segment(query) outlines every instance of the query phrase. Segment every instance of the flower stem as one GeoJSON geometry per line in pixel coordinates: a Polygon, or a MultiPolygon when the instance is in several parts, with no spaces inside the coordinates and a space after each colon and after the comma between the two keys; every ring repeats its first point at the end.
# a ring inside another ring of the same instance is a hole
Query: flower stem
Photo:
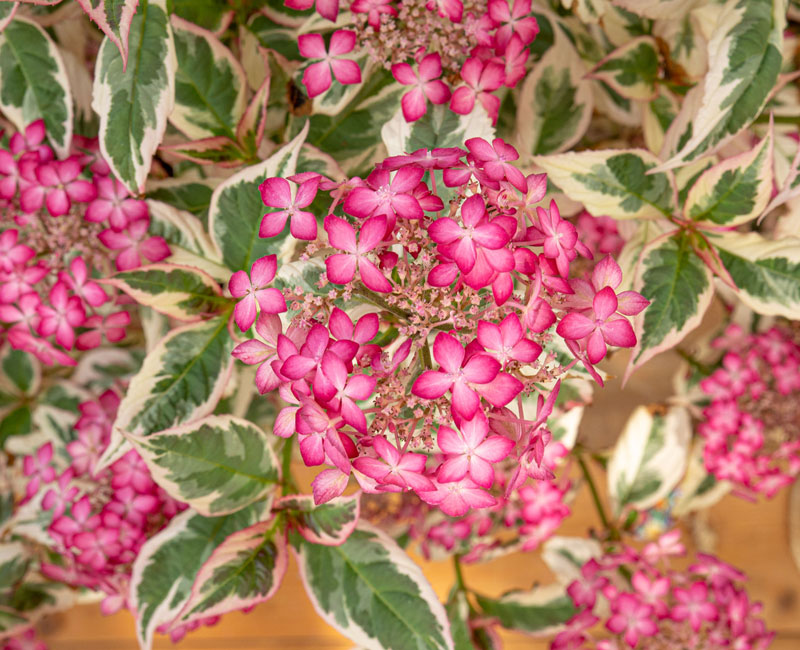
{"type": "Polygon", "coordinates": [[[459,555],[455,554],[453,557],[453,564],[455,575],[456,585],[457,589],[464,592],[468,592],[464,579],[459,555]]]}
{"type": "Polygon", "coordinates": [[[281,494],[284,496],[297,492],[297,487],[291,473],[291,466],[293,451],[293,437],[286,439],[281,451],[282,483],[281,494]]]}
{"type": "Polygon", "coordinates": [[[619,539],[619,533],[614,525],[612,525],[601,500],[595,483],[592,477],[588,467],[584,459],[581,455],[576,455],[578,464],[591,493],[594,505],[602,524],[604,528],[609,534],[612,539],[619,539]]]}

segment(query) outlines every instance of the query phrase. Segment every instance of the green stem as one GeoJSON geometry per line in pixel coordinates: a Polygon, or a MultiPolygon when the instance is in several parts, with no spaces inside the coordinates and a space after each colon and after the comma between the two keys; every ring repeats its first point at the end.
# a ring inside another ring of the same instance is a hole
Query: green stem
{"type": "Polygon", "coordinates": [[[700,362],[687,352],[680,348],[675,348],[677,354],[686,361],[692,367],[706,376],[710,375],[713,371],[713,369],[707,365],[700,362]]]}
{"type": "Polygon", "coordinates": [[[283,446],[281,453],[282,479],[281,495],[284,496],[294,493],[298,491],[296,484],[291,473],[291,465],[293,453],[293,438],[287,438],[283,446]]]}
{"type": "Polygon", "coordinates": [[[453,563],[455,575],[456,582],[456,586],[459,590],[464,592],[468,592],[464,579],[459,555],[455,554],[453,557],[453,563]]]}
{"type": "Polygon", "coordinates": [[[597,488],[586,463],[582,456],[577,455],[577,461],[591,494],[595,508],[605,530],[608,532],[611,539],[619,539],[619,533],[614,525],[612,525],[601,500],[597,488]]]}

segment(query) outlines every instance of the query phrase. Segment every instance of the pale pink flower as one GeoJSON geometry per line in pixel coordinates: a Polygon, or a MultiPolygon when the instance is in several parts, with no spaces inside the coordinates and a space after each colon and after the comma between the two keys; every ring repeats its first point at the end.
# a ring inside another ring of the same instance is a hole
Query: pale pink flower
{"type": "Polygon", "coordinates": [[[82,170],[79,162],[74,157],[61,161],[53,161],[42,164],[31,161],[20,169],[27,182],[20,193],[20,208],[27,213],[37,212],[44,204],[52,217],[61,216],[69,212],[72,202],[90,202],[97,196],[97,190],[92,183],[78,178],[82,170]]]}
{"type": "Polygon", "coordinates": [[[80,350],[92,349],[100,346],[104,338],[111,343],[115,343],[124,339],[126,334],[126,327],[130,324],[131,320],[129,312],[122,310],[104,316],[97,314],[91,316],[83,323],[83,327],[88,328],[88,331],[81,333],[76,340],[76,347],[80,350]]]}
{"type": "Polygon", "coordinates": [[[471,154],[482,167],[486,176],[495,181],[508,180],[512,185],[522,192],[528,191],[528,182],[524,174],[511,163],[519,158],[519,154],[516,149],[501,138],[495,138],[490,145],[484,138],[469,138],[465,143],[471,154]]]}
{"type": "Polygon", "coordinates": [[[524,330],[517,314],[512,312],[502,320],[499,325],[482,320],[478,322],[477,331],[477,339],[486,352],[499,360],[504,367],[511,361],[516,361],[522,363],[531,363],[537,359],[542,351],[542,346],[524,337],[524,330]]]}
{"type": "Polygon", "coordinates": [[[480,509],[494,507],[498,501],[490,494],[481,488],[471,479],[466,476],[460,480],[448,483],[437,482],[434,489],[419,493],[420,498],[429,504],[438,506],[441,511],[448,516],[457,517],[463,516],[472,508],[480,509]]]}
{"type": "Polygon", "coordinates": [[[393,227],[395,216],[408,219],[421,219],[424,213],[413,193],[426,171],[419,165],[410,165],[398,169],[392,178],[389,170],[384,168],[375,169],[366,179],[366,184],[351,191],[345,199],[344,210],[355,217],[364,218],[383,215],[387,217],[388,225],[393,227]]]}
{"type": "Polygon", "coordinates": [[[91,280],[88,267],[82,257],[78,256],[71,261],[69,266],[70,272],[61,271],[58,275],[59,282],[63,283],[75,294],[92,307],[96,307],[102,305],[109,300],[108,296],[102,287],[96,282],[91,280]]]}
{"type": "Polygon", "coordinates": [[[440,426],[437,437],[438,446],[446,456],[446,460],[438,470],[437,479],[440,483],[454,482],[468,476],[480,487],[490,488],[494,481],[493,464],[501,461],[506,458],[515,445],[514,441],[499,435],[487,436],[489,431],[487,419],[482,413],[478,413],[473,419],[462,422],[458,432],[444,425],[440,426]]]}
{"type": "Polygon", "coordinates": [[[502,53],[515,34],[519,37],[522,44],[526,46],[534,40],[539,31],[539,27],[536,18],[531,15],[531,0],[512,0],[513,4],[510,9],[508,0],[490,0],[488,6],[488,13],[492,20],[499,26],[495,33],[496,47],[502,53]]]}
{"type": "Polygon", "coordinates": [[[69,296],[66,285],[58,281],[49,292],[49,305],[40,305],[38,309],[41,319],[37,332],[43,336],[49,336],[55,333],[55,339],[57,343],[70,351],[75,343],[75,328],[83,325],[86,319],[86,315],[81,299],[77,296],[69,296]]]}
{"type": "Polygon", "coordinates": [[[622,635],[625,641],[631,648],[635,648],[641,638],[654,636],[659,629],[653,619],[653,608],[632,594],[622,593],[615,599],[611,601],[612,615],[606,623],[606,627],[613,633],[622,635]]]}
{"type": "Polygon", "coordinates": [[[167,258],[170,254],[169,246],[162,236],[146,237],[150,218],[131,221],[123,231],[118,232],[110,228],[99,233],[98,238],[105,246],[111,250],[119,251],[115,262],[118,270],[123,271],[139,267],[142,263],[142,258],[149,262],[154,263],[167,258]]]}

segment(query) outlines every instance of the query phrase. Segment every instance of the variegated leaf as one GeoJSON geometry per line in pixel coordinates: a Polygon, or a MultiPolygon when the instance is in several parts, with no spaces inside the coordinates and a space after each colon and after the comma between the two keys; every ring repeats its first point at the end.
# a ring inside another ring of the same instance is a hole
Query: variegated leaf
{"type": "Polygon", "coordinates": [[[484,614],[488,616],[497,618],[504,628],[536,636],[550,636],[578,612],[562,585],[555,584],[546,586],[537,586],[528,590],[517,590],[509,592],[496,599],[476,594],[476,599],[484,614]]]}
{"type": "Polygon", "coordinates": [[[169,116],[169,121],[189,138],[195,140],[217,136],[224,136],[232,140],[236,140],[236,128],[246,108],[247,103],[245,74],[239,62],[225,45],[210,32],[173,14],[171,19],[177,62],[175,77],[175,106],[169,116]]]}
{"type": "Polygon", "coordinates": [[[713,151],[750,124],[761,113],[778,78],[782,62],[782,33],[786,23],[786,0],[728,0],[718,19],[708,46],[709,70],[703,81],[699,106],[688,101],[682,109],[688,116],[686,136],[679,143],[678,150],[660,169],[667,169],[677,167],[713,151]]]}
{"type": "Polygon", "coordinates": [[[217,313],[226,307],[231,301],[223,297],[219,284],[207,274],[197,268],[161,263],[142,267],[118,273],[103,282],[123,291],[139,303],[178,320],[187,321],[198,320],[217,313]]]}
{"type": "Polygon", "coordinates": [[[773,186],[772,162],[773,158],[773,138],[771,132],[758,144],[752,150],[724,160],[701,174],[689,190],[684,208],[684,217],[695,220],[700,225],[729,227],[736,226],[756,218],[763,212],[770,198],[773,186]]]}
{"type": "Polygon", "coordinates": [[[281,498],[276,501],[274,509],[287,511],[289,518],[293,525],[304,538],[312,544],[337,545],[343,544],[355,528],[359,518],[360,509],[359,504],[359,495],[339,497],[320,505],[315,505],[312,495],[290,495],[281,498]]]}
{"type": "Polygon", "coordinates": [[[591,84],[583,78],[587,69],[570,42],[565,36],[559,34],[552,47],[548,49],[523,82],[518,100],[516,121],[520,149],[535,155],[556,153],[568,149],[579,141],[588,127],[593,111],[593,96],[591,84]]]}
{"type": "Polygon", "coordinates": [[[647,148],[657,156],[663,147],[665,135],[679,110],[679,105],[674,95],[667,89],[660,87],[658,96],[645,105],[643,112],[642,130],[647,148]]]}
{"type": "Polygon", "coordinates": [[[670,217],[676,211],[674,178],[670,172],[651,173],[659,161],[654,155],[644,150],[632,149],[628,150],[604,150],[566,153],[547,156],[537,156],[534,160],[548,175],[549,179],[571,199],[583,203],[591,213],[610,216],[619,219],[670,217]]]}
{"type": "Polygon", "coordinates": [[[703,439],[697,439],[693,445],[689,455],[685,476],[678,486],[676,492],[677,498],[672,508],[672,512],[675,517],[682,517],[692,512],[708,508],[716,503],[731,490],[732,484],[727,481],[718,480],[706,470],[703,455],[705,444],[703,439]]]}
{"type": "Polygon", "coordinates": [[[202,566],[196,577],[188,600],[175,620],[177,625],[185,625],[202,618],[217,616],[233,611],[246,609],[268,600],[276,593],[286,572],[288,557],[285,533],[275,530],[274,519],[257,523],[249,527],[231,534],[216,548],[202,566]]]}
{"type": "Polygon", "coordinates": [[[12,349],[7,343],[0,351],[0,394],[5,393],[21,396],[31,396],[37,393],[41,384],[42,371],[40,362],[30,354],[24,351],[12,349]]]}
{"type": "Polygon", "coordinates": [[[280,478],[279,465],[265,432],[249,422],[227,415],[207,417],[148,436],[128,436],[147,465],[153,478],[170,496],[189,505],[205,516],[215,516],[240,510],[270,493],[280,478]]]}
{"type": "Polygon", "coordinates": [[[385,533],[362,521],[342,546],[327,546],[309,543],[296,533],[291,539],[306,590],[320,616],[329,624],[359,646],[369,650],[412,648],[419,650],[454,649],[445,610],[418,565],[385,533]]]}
{"type": "Polygon", "coordinates": [[[264,511],[266,503],[259,502],[246,509],[231,515],[219,517],[205,517],[189,509],[172,518],[168,526],[151,537],[142,547],[133,564],[129,594],[132,610],[136,612],[136,633],[142,650],[150,650],[156,628],[163,624],[170,623],[179,613],[190,597],[194,581],[202,567],[217,547],[230,535],[257,522],[264,511]]]}
{"type": "Polygon", "coordinates": [[[232,365],[231,353],[233,342],[227,330],[227,317],[221,316],[206,321],[188,325],[174,330],[157,344],[147,355],[141,369],[131,381],[128,390],[119,407],[108,447],[98,463],[98,471],[120,457],[125,435],[148,436],[172,427],[199,419],[213,412],[224,390],[232,365]]]}
{"type": "Polygon", "coordinates": [[[701,80],[707,70],[708,58],[707,43],[700,18],[696,18],[693,11],[667,19],[658,20],[654,23],[652,32],[654,36],[666,45],[669,53],[669,60],[666,67],[671,76],[675,77],[677,81],[684,83],[701,80]]]}
{"type": "Polygon", "coordinates": [[[73,129],[73,108],[70,84],[60,51],[47,33],[34,22],[17,15],[0,34],[0,109],[20,131],[37,119],[44,119],[48,140],[60,158],[66,157],[70,151],[73,129]]]}
{"type": "Polygon", "coordinates": [[[256,165],[246,168],[227,179],[214,190],[209,208],[209,231],[217,251],[225,266],[232,270],[249,270],[252,262],[269,253],[278,253],[281,246],[287,238],[288,226],[281,236],[261,240],[258,233],[263,215],[273,209],[264,207],[258,188],[265,178],[280,176],[285,177],[294,174],[299,153],[308,132],[307,125],[291,142],[279,149],[266,160],[256,165]]]}
{"type": "Polygon", "coordinates": [[[226,3],[221,3],[216,0],[172,0],[173,14],[210,31],[216,35],[220,35],[231,22],[234,12],[230,5],[226,3]]]}
{"type": "Polygon", "coordinates": [[[655,39],[650,36],[640,36],[613,51],[598,63],[589,73],[589,77],[602,81],[623,97],[630,100],[653,100],[657,95],[657,83],[659,79],[659,58],[658,49],[655,39]]]}
{"type": "Polygon", "coordinates": [[[625,382],[635,370],[655,355],[674,346],[699,324],[711,301],[714,290],[711,272],[695,253],[687,237],[670,237],[656,240],[643,249],[638,266],[634,288],[652,303],[645,310],[634,318],[634,325],[637,341],[624,377],[625,382]]]}
{"type": "Polygon", "coordinates": [[[612,0],[613,5],[624,9],[646,18],[655,19],[673,19],[682,17],[692,6],[696,4],[696,0],[612,0]]]}
{"type": "Polygon", "coordinates": [[[692,433],[691,419],[687,410],[684,406],[674,406],[667,409],[639,406],[631,414],[616,445],[607,468],[608,488],[614,514],[619,515],[627,508],[645,510],[653,506],[669,494],[682,478],[687,466],[689,446],[692,433]]]}
{"type": "Polygon", "coordinates": [[[118,49],[122,58],[123,69],[126,68],[129,51],[129,39],[133,18],[140,0],[104,0],[100,2],[96,0],[77,0],[79,4],[88,15],[118,49]]]}
{"type": "Polygon", "coordinates": [[[597,540],[579,537],[553,536],[543,544],[542,558],[550,570],[556,577],[559,583],[566,586],[580,577],[581,567],[592,558],[599,557],[604,551],[597,540]]]}
{"type": "Polygon", "coordinates": [[[800,319],[800,238],[786,236],[771,242],[755,232],[746,234],[731,232],[710,240],[717,249],[722,262],[739,290],[738,298],[759,314],[781,316],[794,320],[800,319]]]}
{"type": "MultiPolygon", "coordinates": [[[[158,181],[149,180],[146,189],[147,197],[163,204],[167,204],[174,208],[191,213],[202,222],[207,223],[208,208],[214,188],[218,184],[218,180],[197,179],[172,178],[158,181]]],[[[210,244],[208,239],[209,248],[213,248],[210,244]]]]}
{"type": "Polygon", "coordinates": [[[100,120],[99,139],[101,152],[117,178],[134,194],[143,192],[153,156],[161,141],[174,103],[176,58],[172,33],[165,7],[165,0],[143,0],[130,26],[131,56],[137,63],[126,68],[122,55],[110,38],[104,39],[97,57],[92,105],[100,120]]]}

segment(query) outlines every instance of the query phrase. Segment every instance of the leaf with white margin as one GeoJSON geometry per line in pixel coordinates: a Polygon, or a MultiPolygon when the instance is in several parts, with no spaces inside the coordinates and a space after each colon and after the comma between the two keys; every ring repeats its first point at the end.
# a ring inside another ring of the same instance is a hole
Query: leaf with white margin
{"type": "Polygon", "coordinates": [[[613,51],[596,64],[587,77],[602,81],[626,99],[650,101],[656,98],[658,92],[657,87],[660,66],[658,47],[654,38],[650,36],[639,36],[613,51]]]}
{"type": "Polygon", "coordinates": [[[96,0],[77,0],[79,4],[91,19],[119,50],[123,63],[123,69],[125,69],[129,51],[129,39],[133,18],[139,4],[140,0],[104,0],[100,3],[96,0]]]}
{"type": "Polygon", "coordinates": [[[381,129],[381,137],[389,156],[403,155],[423,148],[431,150],[435,148],[463,147],[465,140],[474,137],[480,137],[490,141],[496,136],[488,115],[482,106],[477,106],[469,115],[460,115],[450,111],[446,105],[433,105],[428,107],[426,114],[414,122],[406,122],[400,109],[394,115],[381,129]]]}
{"type": "Polygon", "coordinates": [[[687,409],[682,406],[672,406],[665,410],[639,405],[630,416],[616,445],[607,468],[608,488],[613,510],[619,516],[627,507],[642,511],[653,506],[669,494],[682,478],[687,467],[689,447],[692,433],[691,420],[687,409]]]}
{"type": "Polygon", "coordinates": [[[170,122],[189,138],[195,140],[217,136],[226,136],[232,140],[236,139],[236,128],[247,106],[247,84],[242,66],[227,47],[211,32],[173,14],[171,18],[177,62],[175,77],[175,106],[169,117],[170,122]]]}
{"type": "Polygon", "coordinates": [[[215,549],[199,570],[192,586],[191,595],[176,618],[174,625],[186,625],[198,620],[248,608],[268,600],[276,593],[285,575],[288,563],[288,555],[285,532],[275,530],[275,524],[273,520],[260,522],[231,534],[215,549]]]}
{"type": "Polygon", "coordinates": [[[344,544],[337,546],[311,544],[295,533],[291,538],[304,586],[318,613],[325,621],[359,646],[369,650],[429,649],[454,648],[446,612],[420,568],[386,533],[361,520],[344,544]]]}
{"type": "Polygon", "coordinates": [[[44,119],[48,140],[59,157],[64,158],[69,154],[73,131],[73,108],[70,84],[60,51],[47,33],[36,23],[17,15],[0,34],[0,109],[21,132],[29,124],[39,119],[44,119]]]}
{"type": "Polygon", "coordinates": [[[787,236],[774,240],[768,240],[756,233],[743,233],[729,232],[709,240],[717,249],[721,260],[739,290],[738,295],[739,299],[760,315],[781,316],[793,320],[800,319],[800,238],[787,236]]]}
{"type": "Polygon", "coordinates": [[[567,585],[580,577],[580,572],[583,565],[592,558],[598,557],[603,554],[603,550],[597,540],[578,537],[553,536],[545,542],[543,547],[542,558],[561,585],[567,585]]]}
{"type": "Polygon", "coordinates": [[[233,343],[227,329],[227,316],[221,316],[209,320],[191,324],[174,330],[160,341],[147,355],[141,369],[132,379],[117,412],[108,447],[98,462],[97,471],[106,467],[120,457],[125,434],[147,436],[206,416],[213,412],[222,395],[232,367],[231,354],[233,343]]]}
{"type": "Polygon", "coordinates": [[[40,362],[34,357],[25,351],[12,349],[9,345],[5,345],[0,351],[0,393],[11,393],[15,395],[26,396],[35,395],[38,391],[41,384],[42,371],[40,362]]]}
{"type": "Polygon", "coordinates": [[[176,500],[186,503],[204,516],[216,516],[237,511],[269,494],[280,479],[280,468],[267,435],[259,428],[247,421],[227,415],[213,415],[148,436],[127,435],[150,471],[154,481],[176,500]]]}
{"type": "Polygon", "coordinates": [[[676,517],[682,517],[692,512],[705,509],[711,507],[730,491],[732,487],[731,482],[718,480],[706,470],[703,455],[705,440],[699,439],[694,442],[688,460],[686,472],[676,491],[677,498],[672,508],[672,514],[676,517]]]}
{"type": "Polygon", "coordinates": [[[683,210],[685,218],[695,220],[699,225],[732,227],[740,225],[757,217],[762,213],[769,202],[773,186],[773,139],[771,131],[762,141],[751,150],[724,160],[702,173],[689,190],[683,210]]]}
{"type": "Polygon", "coordinates": [[[267,239],[259,239],[259,229],[264,214],[278,209],[264,207],[258,187],[268,177],[286,177],[294,174],[300,150],[308,134],[308,124],[301,132],[286,145],[280,148],[266,160],[256,165],[246,168],[227,179],[214,190],[209,208],[209,231],[219,258],[231,270],[249,270],[253,261],[271,253],[277,253],[288,236],[288,224],[282,235],[267,239]]]}
{"type": "Polygon", "coordinates": [[[655,19],[675,19],[683,16],[697,3],[696,0],[612,0],[613,5],[621,8],[646,18],[655,19]]]}
{"type": "Polygon", "coordinates": [[[565,153],[546,156],[536,156],[533,161],[546,172],[550,180],[571,199],[583,203],[592,214],[605,215],[618,219],[662,218],[671,216],[676,211],[674,178],[671,172],[652,172],[660,162],[657,157],[645,150],[632,149],[628,150],[603,150],[565,153]]]}
{"type": "Polygon", "coordinates": [[[652,34],[667,46],[674,71],[689,82],[701,80],[707,70],[707,41],[702,30],[698,23],[700,19],[694,10],[679,17],[675,15],[672,19],[656,20],[653,26],[652,34]]]}
{"type": "Polygon", "coordinates": [[[173,318],[184,321],[193,321],[217,313],[230,304],[230,299],[224,298],[218,283],[206,273],[194,267],[160,263],[145,266],[117,273],[102,282],[124,292],[137,302],[173,318]]]}
{"type": "Polygon", "coordinates": [[[568,149],[577,143],[587,130],[593,111],[594,101],[591,83],[584,79],[587,68],[567,38],[559,33],[553,44],[527,76],[522,84],[517,104],[516,123],[520,150],[536,155],[557,153],[568,149]]]}
{"type": "Polygon", "coordinates": [[[315,505],[312,495],[290,495],[282,497],[276,501],[273,509],[286,511],[290,521],[296,530],[309,542],[313,544],[332,545],[339,545],[345,542],[358,523],[360,511],[360,494],[349,496],[343,496],[335,498],[323,504],[315,505]]]}
{"type": "Polygon", "coordinates": [[[680,166],[703,155],[712,152],[749,125],[762,111],[778,78],[782,62],[782,34],[786,24],[786,0],[728,0],[720,14],[708,45],[709,69],[701,84],[699,104],[687,102],[682,109],[687,127],[687,138],[680,143],[677,152],[658,169],[663,170],[680,166]]]}
{"type": "Polygon", "coordinates": [[[536,586],[531,589],[510,591],[497,598],[490,598],[476,593],[476,599],[484,614],[497,619],[504,628],[539,637],[552,635],[564,624],[578,612],[561,583],[544,586],[536,586]]]}
{"type": "Polygon", "coordinates": [[[623,379],[624,383],[635,370],[657,354],[671,348],[698,326],[711,302],[714,290],[712,273],[692,248],[687,237],[658,238],[643,249],[637,269],[634,288],[652,303],[642,312],[634,317],[634,329],[637,340],[623,379]]]}
{"type": "Polygon", "coordinates": [[[97,56],[92,106],[100,118],[99,141],[101,151],[116,177],[134,194],[143,193],[153,156],[159,145],[166,129],[168,116],[174,106],[176,59],[172,33],[165,7],[165,0],[143,0],[131,23],[130,38],[133,47],[129,53],[137,63],[126,68],[124,59],[110,38],[104,39],[97,56]]]}
{"type": "Polygon", "coordinates": [[[156,627],[174,620],[190,597],[193,585],[198,573],[216,548],[230,535],[257,522],[269,504],[259,502],[246,509],[230,515],[219,517],[205,517],[189,509],[175,516],[167,526],[145,542],[133,563],[129,595],[132,612],[136,612],[136,633],[142,650],[150,650],[156,627]]]}

